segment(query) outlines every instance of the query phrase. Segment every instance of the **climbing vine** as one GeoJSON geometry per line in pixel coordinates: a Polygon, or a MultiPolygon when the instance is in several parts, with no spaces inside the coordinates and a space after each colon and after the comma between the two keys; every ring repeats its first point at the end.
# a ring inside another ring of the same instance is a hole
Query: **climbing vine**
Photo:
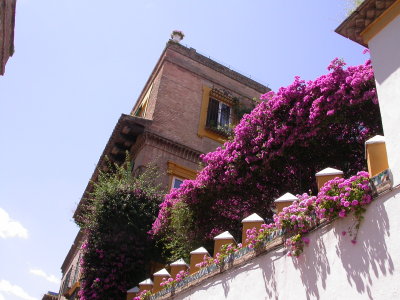
{"type": "Polygon", "coordinates": [[[240,221],[245,217],[255,212],[272,220],[273,200],[287,192],[301,194],[310,190],[316,193],[315,173],[329,166],[344,170],[346,176],[365,170],[364,147],[365,140],[377,134],[383,134],[372,68],[369,60],[363,65],[346,68],[342,60],[336,59],[328,66],[329,73],[314,80],[306,82],[297,77],[291,85],[281,88],[276,92],[270,92],[261,96],[262,101],[250,114],[246,114],[234,130],[234,137],[215,151],[202,156],[205,166],[195,180],[186,180],[179,189],[171,191],[164,199],[157,220],[153,223],[152,233],[158,236],[174,236],[175,230],[171,217],[178,203],[184,203],[190,212],[190,230],[180,229],[181,240],[185,242],[185,247],[193,249],[200,244],[207,248],[212,248],[212,238],[223,231],[228,230],[235,236],[240,236],[240,221]]]}

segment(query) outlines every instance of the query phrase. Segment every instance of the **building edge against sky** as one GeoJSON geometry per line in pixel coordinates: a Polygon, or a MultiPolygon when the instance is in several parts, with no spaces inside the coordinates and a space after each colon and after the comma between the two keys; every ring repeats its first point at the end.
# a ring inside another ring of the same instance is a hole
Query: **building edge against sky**
{"type": "MultiPolygon", "coordinates": [[[[168,188],[177,187],[185,179],[194,179],[199,169],[200,155],[214,150],[227,139],[226,131],[239,121],[238,106],[249,110],[254,107],[260,95],[269,91],[267,87],[201,54],[170,39],[167,44],[133,108],[130,115],[121,115],[101,156],[74,214],[74,220],[79,219],[82,213],[85,200],[89,195],[100,171],[108,171],[107,157],[112,162],[120,164],[125,160],[126,151],[130,154],[133,164],[133,174],[139,173],[148,163],[155,163],[162,174],[161,181],[162,185],[168,188]]],[[[59,299],[76,299],[79,288],[79,275],[80,248],[85,235],[80,230],[62,265],[62,276],[59,299]]],[[[151,275],[156,270],[148,270],[151,275]]]]}
{"type": "Polygon", "coordinates": [[[16,4],[16,0],[0,0],[0,25],[1,23],[0,30],[0,75],[4,75],[5,71],[5,67],[8,60],[14,53],[14,34],[15,22],[16,4]]]}

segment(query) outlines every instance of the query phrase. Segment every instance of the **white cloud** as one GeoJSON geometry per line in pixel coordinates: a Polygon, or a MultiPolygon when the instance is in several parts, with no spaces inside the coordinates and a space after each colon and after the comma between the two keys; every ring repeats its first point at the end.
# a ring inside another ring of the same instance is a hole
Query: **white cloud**
{"type": "Polygon", "coordinates": [[[0,209],[0,238],[20,237],[25,239],[28,238],[28,232],[26,228],[20,223],[18,221],[12,220],[6,211],[1,208],[0,209]]]}
{"type": "MultiPolygon", "coordinates": [[[[16,285],[14,285],[9,282],[5,280],[0,280],[0,292],[5,293],[3,294],[13,295],[22,299],[29,300],[37,300],[37,298],[31,296],[27,293],[20,287],[16,285]]],[[[4,299],[4,298],[1,294],[0,296],[0,300],[4,299]]]]}
{"type": "Polygon", "coordinates": [[[60,282],[60,280],[55,276],[54,275],[50,275],[46,274],[43,270],[39,269],[30,269],[30,273],[38,276],[43,278],[52,283],[59,284],[60,282]]]}
{"type": "Polygon", "coordinates": [[[0,295],[0,300],[5,300],[4,296],[1,294],[0,295]]]}

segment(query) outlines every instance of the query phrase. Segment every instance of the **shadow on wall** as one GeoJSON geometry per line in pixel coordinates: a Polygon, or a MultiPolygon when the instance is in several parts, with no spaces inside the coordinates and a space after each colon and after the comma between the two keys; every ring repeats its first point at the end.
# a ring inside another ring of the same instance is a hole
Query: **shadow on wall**
{"type": "Polygon", "coordinates": [[[272,257],[268,255],[261,261],[259,266],[261,269],[263,273],[263,275],[265,287],[266,292],[268,296],[268,299],[273,299],[278,300],[279,298],[279,291],[277,287],[276,277],[275,260],[279,260],[280,259],[285,255],[286,255],[286,250],[282,249],[279,254],[279,251],[276,256],[272,257]]]}
{"type": "MultiPolygon", "coordinates": [[[[274,261],[281,259],[287,254],[285,249],[274,250],[273,258],[271,255],[264,255],[261,260],[260,257],[253,260],[240,267],[232,269],[225,271],[223,276],[215,278],[208,279],[205,284],[198,288],[198,290],[206,291],[215,286],[222,286],[224,291],[224,299],[229,299],[229,295],[231,287],[230,286],[237,278],[238,275],[245,273],[256,272],[261,269],[262,271],[264,281],[265,291],[268,296],[268,299],[273,299],[278,300],[279,296],[279,292],[277,289],[277,285],[275,275],[275,266],[274,261]]],[[[241,294],[242,294],[243,299],[247,299],[247,293],[246,289],[243,289],[241,294]]],[[[259,285],[259,282],[254,282],[255,285],[259,285]]],[[[187,292],[187,298],[190,294],[190,292],[187,292]]]]}
{"type": "Polygon", "coordinates": [[[323,238],[327,232],[331,229],[331,225],[318,229],[318,234],[312,235],[311,241],[303,253],[298,257],[293,258],[293,266],[300,271],[300,275],[306,294],[307,299],[320,299],[318,284],[321,282],[323,289],[326,289],[327,278],[330,273],[330,265],[327,256],[327,252],[323,238]]]}
{"type": "MultiPolygon", "coordinates": [[[[335,261],[341,262],[349,285],[366,298],[373,299],[371,287],[376,279],[382,276],[392,275],[394,271],[394,264],[387,247],[386,238],[390,237],[390,228],[389,219],[384,204],[392,196],[386,195],[371,204],[366,213],[358,234],[356,245],[351,242],[352,238],[348,232],[355,224],[351,217],[346,220],[339,220],[317,230],[310,234],[311,242],[299,257],[291,259],[287,258],[287,263],[292,264],[300,273],[300,278],[306,294],[306,299],[321,299],[321,289],[326,290],[330,274],[332,272],[330,264],[335,261]],[[334,251],[327,249],[325,245],[332,245],[333,240],[337,241],[334,251]],[[343,231],[347,232],[343,236],[343,231]]],[[[281,260],[286,253],[276,253],[276,256],[265,255],[259,266],[263,272],[265,289],[269,299],[279,299],[279,293],[276,280],[275,260],[281,260]]]]}
{"type": "Polygon", "coordinates": [[[293,258],[294,267],[299,270],[302,283],[306,291],[306,295],[307,299],[320,299],[319,284],[325,291],[328,277],[331,272],[329,261],[327,257],[327,250],[325,246],[324,238],[327,232],[332,230],[337,239],[336,250],[336,254],[343,266],[349,285],[355,288],[359,294],[367,296],[368,294],[369,299],[373,299],[371,288],[373,281],[381,276],[385,276],[394,272],[394,265],[391,257],[388,251],[385,238],[390,236],[390,226],[388,216],[384,204],[390,197],[388,196],[372,203],[365,215],[365,219],[362,223],[358,235],[356,245],[352,244],[352,238],[348,232],[355,224],[350,218],[349,222],[343,222],[344,220],[330,224],[322,228],[318,229],[318,234],[312,234],[311,243],[306,248],[303,254],[297,258],[293,258]],[[346,232],[345,236],[342,232],[346,232]]]}
{"type": "Polygon", "coordinates": [[[391,257],[388,251],[385,238],[390,236],[390,226],[388,217],[384,204],[390,197],[388,193],[384,198],[372,203],[365,215],[365,219],[362,223],[358,234],[356,246],[350,243],[351,238],[347,235],[343,236],[342,232],[334,231],[338,236],[339,241],[336,247],[336,252],[341,261],[344,268],[347,274],[347,280],[351,287],[355,287],[358,293],[363,294],[367,293],[369,299],[373,299],[370,286],[371,287],[375,279],[381,276],[386,276],[394,273],[394,265],[391,257]]]}
{"type": "MultiPolygon", "coordinates": [[[[253,281],[254,287],[258,292],[263,291],[266,299],[281,299],[282,295],[279,289],[282,285],[279,281],[289,280],[290,276],[281,276],[284,270],[297,270],[300,274],[301,286],[304,290],[307,299],[319,299],[326,298],[326,290],[330,280],[337,280],[337,277],[343,278],[343,288],[347,290],[349,286],[364,299],[374,299],[372,287],[377,278],[393,275],[394,271],[394,264],[386,243],[391,234],[388,214],[385,202],[394,196],[390,193],[381,196],[368,207],[359,231],[356,245],[351,242],[352,238],[348,232],[343,236],[343,232],[354,226],[354,221],[351,216],[331,223],[310,233],[310,243],[299,257],[289,258],[284,248],[280,247],[266,254],[262,254],[258,257],[237,268],[229,269],[223,272],[222,276],[212,277],[203,282],[197,289],[206,292],[214,286],[222,286],[224,293],[224,299],[233,298],[230,294],[232,286],[236,284],[235,280],[242,280],[246,277],[238,277],[238,275],[262,272],[263,280],[263,288],[260,281],[253,281]],[[344,281],[345,276],[347,280],[347,285],[344,281]]],[[[235,298],[240,293],[244,300],[252,286],[248,286],[239,292],[235,288],[235,298]]],[[[192,291],[188,290],[184,295],[189,298],[192,291]]],[[[298,299],[302,299],[303,295],[297,295],[298,299]]],[[[282,293],[287,294],[287,290],[282,293]]]]}

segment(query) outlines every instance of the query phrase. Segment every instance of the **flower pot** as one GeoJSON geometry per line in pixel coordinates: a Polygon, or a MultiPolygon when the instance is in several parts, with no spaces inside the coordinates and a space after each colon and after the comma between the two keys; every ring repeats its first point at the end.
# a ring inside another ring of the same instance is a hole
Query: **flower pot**
{"type": "Polygon", "coordinates": [[[175,43],[179,43],[182,39],[182,35],[177,33],[173,33],[171,36],[172,41],[177,42],[175,43]]]}

